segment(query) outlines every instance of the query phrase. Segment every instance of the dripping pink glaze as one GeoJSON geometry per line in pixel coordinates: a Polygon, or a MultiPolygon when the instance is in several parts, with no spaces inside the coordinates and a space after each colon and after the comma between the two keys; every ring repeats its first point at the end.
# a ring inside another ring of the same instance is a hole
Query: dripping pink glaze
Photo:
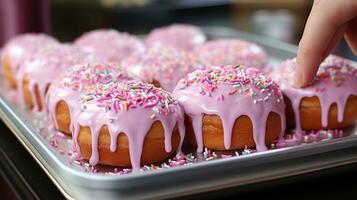
{"type": "Polygon", "coordinates": [[[129,142],[130,159],[134,171],[139,171],[140,167],[143,144],[146,135],[152,125],[156,121],[160,121],[163,126],[165,134],[165,148],[166,152],[172,151],[171,141],[172,133],[176,124],[177,124],[180,134],[180,144],[177,153],[181,153],[181,148],[183,140],[185,134],[184,117],[181,107],[176,100],[172,99],[171,94],[150,84],[136,81],[128,81],[123,83],[116,82],[112,82],[108,84],[99,84],[85,91],[87,93],[81,96],[82,109],[74,112],[71,126],[75,147],[80,151],[78,140],[80,126],[86,126],[90,128],[92,135],[92,154],[89,161],[91,165],[96,165],[100,159],[98,153],[98,141],[100,130],[104,125],[108,126],[111,140],[110,149],[114,153],[117,148],[117,138],[119,133],[125,133],[128,138],[129,142]]]}
{"type": "Polygon", "coordinates": [[[57,78],[51,85],[47,94],[46,99],[47,104],[49,113],[56,127],[58,130],[58,126],[56,118],[56,108],[58,103],[63,100],[67,104],[71,117],[74,108],[80,107],[80,97],[85,89],[86,88],[94,85],[99,83],[102,84],[106,84],[115,81],[123,81],[129,79],[124,71],[118,66],[102,63],[94,63],[90,64],[86,63],[83,63],[68,69],[57,78]]]}
{"type": "Polygon", "coordinates": [[[77,48],[73,46],[69,45],[57,45],[53,46],[48,46],[43,48],[25,60],[16,77],[19,84],[18,92],[19,96],[22,101],[24,100],[23,91],[23,79],[26,74],[29,78],[29,89],[31,93],[32,100],[34,103],[34,110],[40,111],[37,104],[35,92],[35,86],[37,85],[39,90],[41,101],[44,105],[43,106],[45,109],[46,98],[45,100],[46,89],[47,85],[49,85],[63,72],[67,69],[74,66],[74,65],[82,63],[86,61],[86,55],[77,48]]]}
{"type": "Polygon", "coordinates": [[[181,50],[187,50],[185,51],[192,50],[196,46],[205,42],[206,41],[206,37],[202,31],[197,27],[192,25],[184,24],[173,24],[173,25],[157,28],[151,31],[147,37],[146,44],[149,48],[157,45],[169,47],[181,50]]]}
{"type": "Polygon", "coordinates": [[[263,48],[253,43],[247,41],[236,39],[215,39],[217,40],[212,40],[205,43],[196,47],[194,51],[198,58],[201,63],[207,66],[217,66],[234,65],[241,64],[249,67],[262,68],[267,64],[267,57],[266,53],[263,48]]]}
{"type": "Polygon", "coordinates": [[[10,58],[12,71],[14,73],[16,73],[21,65],[28,56],[33,54],[45,46],[52,45],[57,45],[58,41],[54,38],[45,34],[37,33],[27,33],[29,34],[25,34],[15,37],[7,42],[4,47],[2,51],[1,60],[4,60],[6,55],[10,58]]]}
{"type": "Polygon", "coordinates": [[[259,70],[242,66],[226,66],[224,67],[208,67],[203,70],[197,70],[189,74],[186,78],[181,80],[175,89],[173,95],[179,101],[187,115],[192,118],[193,127],[198,147],[197,151],[201,153],[203,149],[202,128],[202,119],[204,114],[214,114],[219,116],[222,121],[224,132],[224,144],[226,149],[230,148],[231,142],[232,130],[236,119],[242,115],[246,115],[251,119],[253,127],[253,137],[258,151],[268,150],[265,144],[265,131],[267,118],[270,112],[275,112],[280,116],[282,129],[280,135],[282,137],[285,130],[285,106],[282,94],[277,84],[273,81],[262,74],[259,70]]]}
{"type": "Polygon", "coordinates": [[[330,106],[334,103],[336,103],[338,112],[338,121],[342,123],[346,103],[350,95],[357,95],[357,69],[351,65],[351,63],[347,60],[338,56],[330,55],[320,66],[319,70],[312,84],[304,88],[295,88],[291,86],[291,80],[293,80],[294,71],[296,67],[296,59],[290,59],[282,63],[279,69],[273,73],[273,77],[280,81],[280,86],[284,94],[290,99],[295,116],[296,129],[301,131],[300,115],[300,111],[299,109],[301,100],[305,97],[311,97],[315,96],[318,97],[321,105],[321,122],[323,127],[327,127],[328,123],[328,117],[330,106]]]}
{"type": "Polygon", "coordinates": [[[100,61],[108,62],[119,63],[125,58],[126,58],[132,54],[137,53],[144,53],[145,47],[143,43],[140,39],[130,35],[128,33],[124,33],[111,29],[99,29],[86,33],[81,36],[75,41],[75,45],[77,46],[87,53],[95,55],[100,61]]]}
{"type": "Polygon", "coordinates": [[[158,45],[148,49],[145,53],[141,54],[137,54],[130,57],[124,60],[121,64],[131,77],[132,76],[138,78],[143,81],[151,83],[155,80],[159,82],[161,87],[168,91],[172,91],[176,85],[178,81],[195,68],[197,68],[198,63],[196,57],[191,53],[161,46],[158,45]]]}

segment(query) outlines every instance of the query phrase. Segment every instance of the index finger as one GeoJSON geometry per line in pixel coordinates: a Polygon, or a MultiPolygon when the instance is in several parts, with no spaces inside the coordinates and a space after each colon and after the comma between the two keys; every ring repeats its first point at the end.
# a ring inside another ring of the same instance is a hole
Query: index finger
{"type": "Polygon", "coordinates": [[[342,24],[353,18],[354,14],[354,6],[349,5],[354,1],[344,0],[339,1],[325,0],[321,0],[314,3],[313,7],[305,27],[304,33],[299,45],[297,57],[297,61],[298,65],[295,74],[295,85],[299,87],[305,86],[311,82],[316,74],[319,66],[327,53],[326,50],[335,34],[342,24]]]}

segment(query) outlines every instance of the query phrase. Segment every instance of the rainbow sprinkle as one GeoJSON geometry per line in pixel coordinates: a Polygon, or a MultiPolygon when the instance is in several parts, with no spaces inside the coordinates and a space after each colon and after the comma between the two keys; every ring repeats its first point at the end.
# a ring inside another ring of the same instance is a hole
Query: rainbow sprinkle
{"type": "Polygon", "coordinates": [[[267,62],[267,56],[265,51],[261,47],[256,44],[244,40],[234,39],[215,39],[207,42],[195,48],[194,52],[198,57],[199,61],[205,65],[211,65],[218,66],[231,65],[242,64],[251,67],[261,68],[265,66],[267,62]]]}
{"type": "Polygon", "coordinates": [[[200,85],[200,94],[209,96],[210,97],[215,90],[221,85],[232,85],[232,90],[227,94],[220,94],[216,99],[223,101],[226,95],[235,95],[244,93],[249,95],[253,97],[255,103],[266,101],[273,95],[277,97],[277,101],[282,101],[283,97],[278,85],[271,79],[266,76],[261,72],[257,69],[253,68],[248,68],[244,66],[239,65],[237,66],[213,67],[208,67],[202,70],[197,70],[189,74],[185,79],[181,79],[177,87],[179,90],[183,90],[188,87],[192,85],[200,85]]]}
{"type": "Polygon", "coordinates": [[[177,50],[170,48],[159,46],[154,46],[142,54],[136,54],[130,57],[122,62],[122,66],[128,71],[128,73],[141,79],[148,82],[151,82],[155,79],[167,81],[172,81],[175,76],[180,76],[185,75],[193,69],[198,67],[198,63],[197,59],[193,54],[183,51],[177,50]]]}
{"type": "MultiPolygon", "coordinates": [[[[112,82],[108,84],[97,84],[93,87],[88,88],[85,93],[81,98],[82,106],[86,107],[85,105],[89,102],[95,101],[96,105],[101,108],[105,109],[107,111],[111,110],[116,113],[120,111],[126,111],[140,107],[151,109],[155,112],[166,116],[170,113],[174,112],[174,106],[178,106],[178,102],[172,98],[170,93],[160,88],[156,88],[154,85],[141,82],[137,81],[127,81],[123,83],[116,82],[112,82]]],[[[155,119],[156,116],[152,115],[151,118],[155,119]]]]}
{"type": "Polygon", "coordinates": [[[129,79],[125,73],[119,67],[103,63],[97,63],[93,64],[83,64],[77,65],[71,68],[61,75],[60,81],[64,87],[68,87],[75,91],[83,91],[87,87],[93,85],[97,83],[104,84],[114,81],[121,81],[129,79]]]}
{"type": "MultiPolygon", "coordinates": [[[[159,165],[145,165],[139,170],[142,172],[160,170],[195,164],[196,163],[211,161],[219,159],[231,159],[236,157],[247,156],[258,152],[254,149],[251,149],[246,146],[243,150],[235,151],[216,151],[205,148],[202,153],[197,153],[179,154],[163,163],[159,165]]],[[[298,132],[295,130],[288,131],[284,139],[275,142],[270,145],[271,150],[275,149],[279,149],[287,147],[297,146],[312,143],[344,137],[346,136],[343,130],[337,129],[331,130],[305,131],[298,132]]],[[[106,168],[105,167],[103,171],[103,166],[92,166],[87,162],[81,159],[75,151],[69,151],[68,154],[73,158],[69,163],[78,166],[87,172],[92,173],[103,173],[110,175],[123,175],[132,173],[132,168],[106,168]]]]}
{"type": "MultiPolygon", "coordinates": [[[[346,59],[334,55],[330,55],[321,64],[318,71],[312,84],[320,83],[324,83],[324,84],[328,83],[332,81],[336,84],[336,87],[340,87],[346,80],[350,80],[352,77],[357,76],[357,68],[353,67],[351,63],[346,59]]],[[[288,59],[281,64],[280,69],[276,74],[277,78],[281,77],[285,80],[290,81],[291,79],[291,75],[297,67],[296,58],[292,59],[288,59]]],[[[315,92],[324,92],[326,88],[318,88],[315,92]]]]}

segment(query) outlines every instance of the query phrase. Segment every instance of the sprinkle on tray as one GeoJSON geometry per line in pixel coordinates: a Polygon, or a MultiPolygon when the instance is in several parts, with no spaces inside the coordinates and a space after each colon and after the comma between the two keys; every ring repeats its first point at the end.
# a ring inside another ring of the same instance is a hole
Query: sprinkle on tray
{"type": "MultiPolygon", "coordinates": [[[[188,165],[199,162],[205,162],[220,159],[230,159],[236,157],[247,156],[253,154],[257,152],[255,149],[251,149],[246,146],[243,150],[237,151],[214,151],[207,148],[206,147],[202,153],[197,153],[179,154],[165,162],[160,165],[146,165],[141,168],[140,172],[152,171],[157,170],[161,170],[167,168],[171,168],[183,166],[188,165]]],[[[298,132],[294,130],[287,133],[284,139],[277,141],[271,145],[271,149],[276,149],[293,146],[303,145],[308,143],[321,141],[328,140],[334,138],[339,138],[345,136],[343,130],[335,129],[337,130],[329,130],[309,131],[311,132],[304,131],[298,132]]],[[[115,167],[110,171],[106,168],[99,166],[93,166],[85,161],[81,160],[78,154],[75,150],[72,150],[67,153],[74,159],[69,163],[75,165],[81,168],[85,171],[91,173],[103,173],[110,175],[123,175],[132,173],[132,169],[128,168],[119,168],[115,167]]]]}
{"type": "MultiPolygon", "coordinates": [[[[128,168],[109,167],[100,165],[94,166],[90,165],[88,161],[82,160],[80,155],[74,146],[70,149],[65,148],[67,142],[72,140],[69,137],[59,132],[55,131],[48,132],[44,131],[40,135],[46,135],[46,141],[54,147],[62,156],[67,157],[70,165],[74,165],[84,171],[91,173],[104,173],[108,175],[123,175],[132,173],[132,169],[128,168]]],[[[146,165],[141,168],[140,172],[152,171],[157,170],[162,170],[166,168],[171,168],[183,166],[201,162],[213,161],[219,159],[231,159],[244,156],[248,156],[257,152],[254,148],[250,148],[246,145],[243,150],[233,151],[217,151],[206,148],[202,153],[198,153],[178,154],[174,157],[159,165],[146,165]]],[[[319,142],[348,136],[342,129],[334,129],[332,130],[304,131],[292,130],[286,133],[283,139],[275,141],[271,144],[270,149],[277,149],[287,147],[303,145],[310,143],[319,142]]],[[[132,87],[138,90],[144,90],[141,82],[137,83],[133,83],[132,87]]],[[[157,96],[165,97],[165,93],[159,93],[157,96]]],[[[168,98],[168,104],[171,105],[172,98],[168,98]]],[[[155,87],[147,86],[152,88],[149,90],[156,90],[155,87]]],[[[138,102],[144,99],[137,98],[137,102],[138,102]]],[[[140,95],[133,95],[136,97],[140,97],[140,95]]],[[[131,102],[129,99],[128,103],[130,106],[131,102]]],[[[44,126],[47,123],[40,123],[44,126]]]]}

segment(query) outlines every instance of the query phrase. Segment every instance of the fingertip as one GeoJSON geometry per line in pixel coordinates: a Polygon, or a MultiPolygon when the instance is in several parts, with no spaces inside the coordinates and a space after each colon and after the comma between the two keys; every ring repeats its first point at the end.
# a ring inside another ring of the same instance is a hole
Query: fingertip
{"type": "Polygon", "coordinates": [[[296,68],[294,72],[292,86],[298,88],[299,88],[303,87],[304,83],[304,79],[303,74],[298,64],[297,64],[296,68]]]}
{"type": "Polygon", "coordinates": [[[314,79],[315,76],[322,61],[320,57],[308,56],[310,57],[301,57],[297,59],[297,69],[295,74],[295,78],[297,83],[296,86],[303,87],[305,87],[311,84],[314,79]]]}
{"type": "Polygon", "coordinates": [[[304,87],[306,85],[305,80],[305,75],[304,77],[305,72],[307,69],[308,65],[306,65],[306,61],[307,61],[310,59],[311,55],[310,50],[300,41],[299,45],[298,50],[296,61],[297,64],[296,67],[294,74],[294,86],[300,88],[300,87],[304,87]]]}
{"type": "Polygon", "coordinates": [[[297,56],[297,67],[295,76],[299,76],[300,77],[295,77],[297,81],[297,83],[301,83],[300,84],[296,86],[305,87],[307,86],[311,83],[315,76],[321,62],[322,62],[324,58],[322,54],[321,55],[321,50],[316,51],[314,46],[308,45],[302,41],[301,41],[299,45],[297,56]]]}

